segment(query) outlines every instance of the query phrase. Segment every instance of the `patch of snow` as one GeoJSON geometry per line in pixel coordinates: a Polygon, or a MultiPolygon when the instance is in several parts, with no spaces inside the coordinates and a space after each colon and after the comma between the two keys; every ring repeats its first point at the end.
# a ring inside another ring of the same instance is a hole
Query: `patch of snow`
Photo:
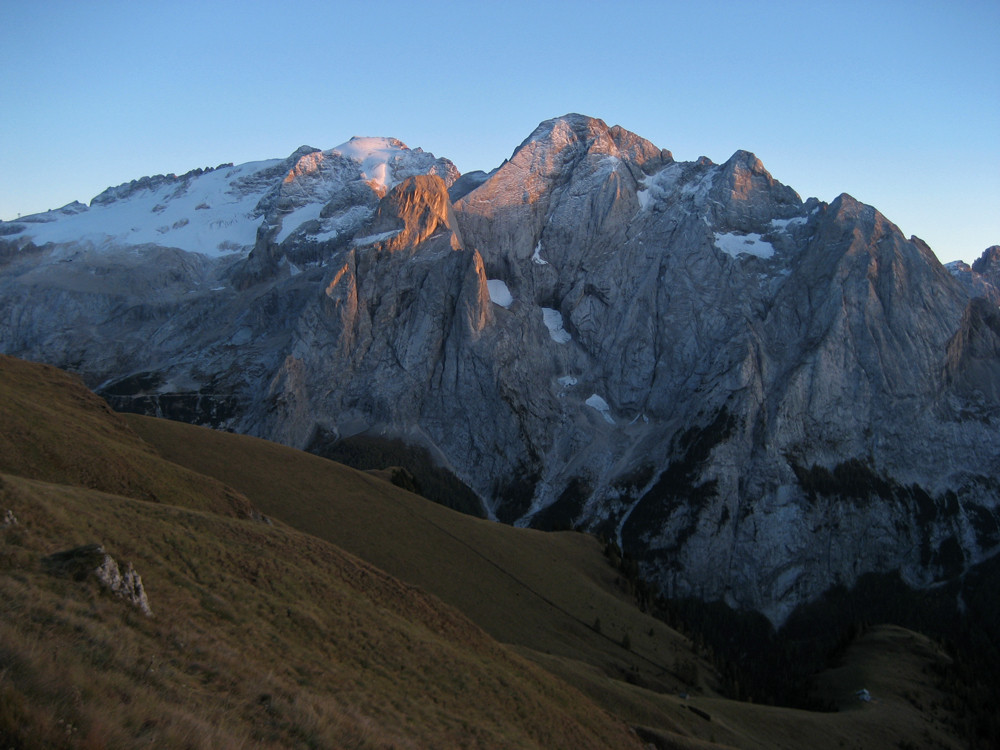
{"type": "Polygon", "coordinates": [[[804,224],[807,220],[807,217],[794,217],[789,219],[773,219],[769,224],[777,230],[787,230],[790,225],[804,224]]]}
{"type": "Polygon", "coordinates": [[[618,157],[612,154],[605,154],[600,160],[595,167],[594,171],[596,178],[605,178],[619,168],[621,161],[618,157]]]}
{"type": "Polygon", "coordinates": [[[487,286],[491,301],[500,306],[505,308],[509,308],[514,300],[505,282],[501,280],[493,279],[487,279],[487,286]]]}
{"type": "Polygon", "coordinates": [[[535,264],[540,265],[548,265],[548,261],[544,260],[540,255],[542,245],[541,244],[541,240],[539,240],[535,248],[532,256],[532,260],[535,264]]]}
{"type": "Polygon", "coordinates": [[[666,198],[667,194],[673,190],[681,175],[681,167],[677,164],[670,164],[654,174],[645,177],[640,181],[637,196],[640,206],[640,210],[646,210],[658,201],[666,198]]]}
{"type": "Polygon", "coordinates": [[[353,239],[352,245],[361,246],[374,244],[388,239],[400,233],[401,229],[398,229],[353,239]]]}
{"type": "Polygon", "coordinates": [[[774,247],[768,242],[763,240],[760,234],[752,233],[744,234],[714,232],[716,248],[736,258],[741,254],[748,254],[763,258],[771,258],[775,252],[774,247]]]}
{"type": "Polygon", "coordinates": [[[682,194],[686,196],[692,196],[698,202],[704,201],[707,197],[714,183],[714,179],[719,167],[712,167],[703,175],[684,184],[681,189],[682,194]]]}
{"type": "Polygon", "coordinates": [[[351,206],[346,210],[326,219],[320,219],[320,229],[314,233],[309,234],[310,239],[316,242],[320,242],[335,239],[343,234],[347,234],[359,227],[372,215],[373,209],[363,206],[351,206]]]}
{"type": "Polygon", "coordinates": [[[640,210],[647,210],[652,203],[652,194],[648,188],[648,186],[642,186],[637,193],[637,198],[640,205],[640,210]]]}
{"type": "Polygon", "coordinates": [[[565,388],[575,386],[578,382],[577,378],[566,375],[568,376],[563,376],[558,379],[559,384],[565,388]]]}
{"type": "Polygon", "coordinates": [[[564,329],[564,322],[561,313],[555,309],[542,307],[543,323],[549,331],[550,337],[557,343],[563,344],[571,341],[571,335],[564,329]]]}
{"type": "Polygon", "coordinates": [[[341,234],[338,228],[333,228],[310,235],[310,239],[319,242],[336,239],[341,234]]]}
{"type": "Polygon", "coordinates": [[[56,221],[66,216],[70,216],[85,212],[89,210],[87,205],[83,204],[78,201],[75,201],[60,208],[46,211],[41,213],[20,217],[10,222],[10,224],[21,223],[27,223],[31,224],[46,223],[56,221]]]}
{"type": "Polygon", "coordinates": [[[282,243],[286,239],[297,229],[303,224],[310,221],[314,221],[319,219],[323,205],[319,203],[308,203],[297,208],[282,217],[282,222],[281,229],[275,239],[278,244],[282,243]]]}
{"type": "Polygon", "coordinates": [[[610,408],[607,402],[601,397],[595,393],[585,400],[585,404],[598,411],[609,424],[615,424],[614,420],[610,415],[610,408]]]}

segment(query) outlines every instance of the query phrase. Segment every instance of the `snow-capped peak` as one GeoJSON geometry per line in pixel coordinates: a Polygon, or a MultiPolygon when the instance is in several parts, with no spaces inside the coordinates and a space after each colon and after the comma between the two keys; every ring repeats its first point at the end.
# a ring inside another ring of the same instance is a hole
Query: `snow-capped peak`
{"type": "Polygon", "coordinates": [[[449,186],[461,175],[450,161],[418,149],[410,149],[396,138],[357,137],[327,152],[304,145],[286,158],[190,172],[179,177],[172,174],[147,177],[104,190],[88,207],[75,203],[62,209],[20,219],[4,226],[4,238],[32,241],[37,245],[86,241],[97,247],[112,246],[161,245],[212,256],[248,252],[255,245],[262,218],[271,229],[273,239],[279,243],[307,223],[316,237],[329,238],[357,228],[373,210],[373,205],[357,206],[345,216],[339,215],[320,221],[322,208],[359,178],[380,197],[408,177],[420,174],[436,174],[449,186]]]}
{"type": "Polygon", "coordinates": [[[536,141],[551,141],[557,146],[564,145],[572,140],[585,139],[594,132],[606,132],[609,127],[601,120],[576,113],[570,113],[560,117],[552,118],[539,124],[519,148],[536,141]]]}
{"type": "Polygon", "coordinates": [[[385,190],[390,189],[396,181],[393,177],[392,164],[400,159],[404,151],[409,151],[408,147],[398,139],[382,137],[355,137],[333,149],[332,152],[352,159],[359,162],[363,179],[381,186],[385,190]]]}
{"type": "Polygon", "coordinates": [[[51,243],[89,242],[98,247],[108,245],[131,246],[148,244],[172,247],[213,256],[249,250],[255,241],[258,222],[252,216],[253,210],[269,185],[263,179],[257,184],[256,177],[280,165],[281,159],[233,166],[228,164],[212,170],[197,170],[182,176],[166,175],[140,179],[106,190],[93,200],[89,209],[80,204],[72,204],[58,211],[21,219],[10,224],[21,231],[6,231],[6,237],[31,239],[36,245],[51,243]]]}
{"type": "Polygon", "coordinates": [[[363,137],[355,136],[348,141],[334,148],[328,153],[349,158],[359,164],[362,178],[382,193],[386,192],[407,177],[422,173],[438,174],[449,187],[460,175],[452,163],[446,159],[438,159],[419,148],[411,149],[404,143],[396,138],[384,137],[363,137]]]}

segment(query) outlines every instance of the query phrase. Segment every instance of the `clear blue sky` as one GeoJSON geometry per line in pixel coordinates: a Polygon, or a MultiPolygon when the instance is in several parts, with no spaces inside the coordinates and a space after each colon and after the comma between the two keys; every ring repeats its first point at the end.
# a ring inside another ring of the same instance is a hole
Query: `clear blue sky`
{"type": "Polygon", "coordinates": [[[705,155],[720,163],[741,147],[756,153],[776,179],[828,202],[844,191],[876,207],[909,234],[925,239],[943,261],[974,258],[1000,239],[1000,0],[751,2],[418,2],[151,2],[0,0],[0,217],[7,220],[80,200],[86,202],[106,187],[146,175],[289,155],[300,144],[329,149],[355,135],[387,135],[453,160],[462,172],[497,167],[541,120],[576,111],[624,126],[686,161],[705,155]]]}

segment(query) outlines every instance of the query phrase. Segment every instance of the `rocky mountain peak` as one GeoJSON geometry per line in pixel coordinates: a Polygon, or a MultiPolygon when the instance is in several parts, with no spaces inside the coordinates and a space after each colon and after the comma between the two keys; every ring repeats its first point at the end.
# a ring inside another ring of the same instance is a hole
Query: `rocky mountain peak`
{"type": "Polygon", "coordinates": [[[561,144],[576,142],[588,142],[608,133],[608,126],[602,120],[576,113],[568,114],[541,122],[522,144],[515,150],[515,154],[529,143],[542,142],[561,144]]]}
{"type": "Polygon", "coordinates": [[[321,149],[311,146],[303,144],[290,154],[284,161],[285,165],[290,167],[297,163],[302,157],[321,151],[321,149]]]}
{"type": "MultiPolygon", "coordinates": [[[[0,344],[7,353],[71,366],[119,402],[306,447],[317,437],[390,436],[421,445],[472,489],[495,518],[520,524],[583,527],[618,539],[664,592],[727,601],[781,621],[796,605],[870,572],[898,572],[912,585],[929,585],[1000,549],[1000,495],[997,491],[1000,391],[997,312],[950,277],[923,242],[905,238],[888,218],[844,193],[828,205],[800,197],[769,174],[754,154],[739,150],[724,163],[680,162],[632,132],[572,113],[540,124],[503,166],[459,182],[454,164],[389,138],[355,138],[328,152],[305,147],[288,157],[122,191],[113,203],[81,213],[3,227],[0,275],[0,344]],[[109,234],[127,254],[93,250],[109,234]]],[[[966,275],[981,282],[1000,265],[1000,249],[991,248],[966,275]]]]}
{"type": "Polygon", "coordinates": [[[450,160],[436,157],[419,149],[411,149],[399,139],[388,137],[365,137],[355,136],[345,143],[332,149],[330,153],[349,159],[359,166],[362,179],[372,186],[381,196],[405,178],[415,174],[436,174],[449,186],[459,178],[460,173],[450,160]]]}
{"type": "Polygon", "coordinates": [[[714,178],[709,196],[715,209],[716,221],[727,228],[748,232],[759,231],[774,219],[785,220],[798,215],[802,208],[802,201],[795,191],[775,180],[756,156],[749,151],[739,150],[720,166],[714,178]]]}
{"type": "Polygon", "coordinates": [[[533,176],[544,177],[565,173],[586,156],[591,160],[609,158],[625,161],[640,169],[648,163],[654,168],[673,159],[669,151],[662,151],[651,143],[617,125],[609,128],[604,121],[578,114],[570,114],[545,121],[517,148],[509,161],[499,171],[521,172],[527,169],[533,176]]]}
{"type": "Polygon", "coordinates": [[[651,169],[673,161],[672,153],[666,149],[659,149],[647,140],[620,126],[616,125],[609,129],[609,135],[624,158],[634,162],[645,169],[647,164],[651,169]]]}
{"type": "Polygon", "coordinates": [[[1000,306],[1000,246],[991,246],[985,250],[981,257],[975,261],[971,267],[962,261],[957,261],[947,264],[947,269],[963,286],[971,296],[984,297],[995,305],[1000,306]]]}
{"type": "Polygon", "coordinates": [[[356,240],[356,244],[377,244],[380,249],[393,252],[408,248],[414,249],[436,234],[447,231],[449,245],[456,250],[462,246],[457,230],[457,225],[444,180],[436,174],[410,176],[397,185],[380,201],[371,230],[374,241],[367,237],[356,240]]]}
{"type": "Polygon", "coordinates": [[[980,257],[980,258],[973,262],[972,267],[973,271],[985,277],[993,283],[1000,285],[1000,245],[995,245],[986,249],[980,257]]]}
{"type": "Polygon", "coordinates": [[[828,211],[829,216],[844,224],[858,223],[871,230],[882,219],[881,215],[873,206],[860,202],[848,193],[841,193],[829,204],[828,211]]]}
{"type": "Polygon", "coordinates": [[[308,174],[314,173],[319,169],[324,157],[323,152],[318,149],[313,149],[307,146],[303,146],[295,151],[287,161],[293,162],[293,164],[282,182],[289,183],[308,174]]]}
{"type": "MultiPolygon", "coordinates": [[[[752,152],[740,149],[735,152],[722,166],[725,173],[729,173],[740,176],[744,181],[756,176],[761,177],[768,184],[773,183],[773,179],[759,158],[752,152]]],[[[745,187],[749,191],[749,184],[745,187]]]]}

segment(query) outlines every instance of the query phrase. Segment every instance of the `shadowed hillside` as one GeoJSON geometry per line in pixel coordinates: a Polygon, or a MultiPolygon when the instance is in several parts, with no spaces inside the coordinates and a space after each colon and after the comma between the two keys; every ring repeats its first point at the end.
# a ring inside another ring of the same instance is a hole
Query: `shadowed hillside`
{"type": "Polygon", "coordinates": [[[688,639],[638,610],[619,571],[609,564],[595,538],[572,532],[549,533],[509,527],[456,513],[377,479],[306,453],[250,437],[221,433],[190,425],[127,414],[129,425],[168,457],[240,488],[263,512],[321,536],[455,605],[490,633],[586,693],[595,702],[639,728],[644,739],[666,749],[723,746],[753,748],[861,748],[938,747],[958,747],[955,721],[933,676],[945,668],[949,658],[925,637],[897,628],[874,628],[839,658],[837,676],[820,675],[815,682],[815,701],[845,707],[840,712],[823,713],[729,701],[717,695],[719,677],[688,639]],[[867,687],[878,701],[862,705],[854,693],[867,687]]]}
{"type": "MultiPolygon", "coordinates": [[[[247,492],[261,512],[330,541],[402,579],[426,589],[459,608],[497,639],[545,653],[586,660],[613,675],[673,693],[694,687],[676,674],[676,663],[690,652],[689,643],[662,623],[639,612],[617,571],[607,564],[596,538],[572,532],[549,533],[515,528],[454,512],[374,477],[309,454],[255,438],[212,431],[182,423],[127,415],[127,423],[168,458],[247,492]],[[627,635],[630,648],[621,646],[627,635]]],[[[697,682],[710,689],[716,681],[703,662],[697,682]]]]}
{"type": "Polygon", "coordinates": [[[627,583],[592,536],[515,529],[456,513],[372,476],[275,444],[176,423],[112,414],[69,375],[0,357],[2,473],[0,477],[0,746],[22,748],[241,747],[448,748],[637,748],[648,742],[659,748],[862,748],[953,747],[945,701],[933,677],[948,661],[932,642],[902,629],[873,628],[843,653],[839,663],[814,681],[820,699],[840,705],[839,713],[819,713],[734,702],[717,695],[719,677],[685,637],[638,611],[627,583]],[[99,543],[125,575],[138,572],[153,615],[148,618],[86,567],[67,572],[61,553],[99,543]],[[876,700],[862,705],[854,695],[863,686],[876,700]]]}
{"type": "Polygon", "coordinates": [[[161,459],[72,379],[52,370],[1,359],[5,446],[21,446],[22,435],[29,436],[33,455],[21,448],[17,465],[6,450],[0,490],[0,746],[21,748],[178,747],[208,748],[279,747],[387,748],[392,747],[640,747],[635,735],[562,682],[503,647],[458,612],[425,593],[391,577],[321,539],[278,524],[212,512],[216,490],[238,494],[203,476],[206,495],[186,494],[188,508],[79,487],[81,467],[91,460],[112,469],[122,488],[145,492],[144,476],[194,478],[193,474],[161,459]],[[127,560],[141,576],[153,615],[149,617],[107,592],[86,569],[69,576],[54,575],[49,554],[98,543],[124,568],[127,560]],[[38,477],[50,465],[59,483],[13,475],[12,467],[38,477]],[[33,416],[36,403],[45,404],[39,425],[33,416]]]}
{"type": "Polygon", "coordinates": [[[162,460],[155,450],[141,441],[122,417],[113,412],[104,400],[87,390],[78,379],[54,367],[31,363],[0,355],[0,472],[83,488],[94,489],[141,499],[242,517],[253,516],[254,510],[246,498],[217,481],[162,460]]]}

